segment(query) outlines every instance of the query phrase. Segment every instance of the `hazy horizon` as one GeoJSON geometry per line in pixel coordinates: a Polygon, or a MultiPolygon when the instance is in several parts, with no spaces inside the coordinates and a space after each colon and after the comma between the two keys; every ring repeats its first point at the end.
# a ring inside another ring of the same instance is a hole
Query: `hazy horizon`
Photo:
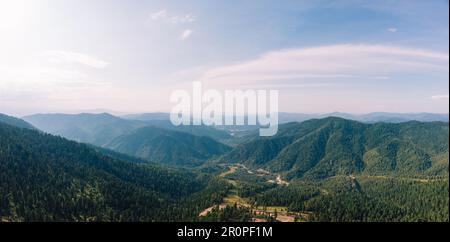
{"type": "Polygon", "coordinates": [[[172,105],[169,101],[170,93],[178,88],[192,91],[192,81],[201,81],[206,89],[276,89],[280,91],[279,100],[279,111],[293,113],[322,113],[341,112],[357,114],[377,112],[406,113],[449,113],[449,51],[448,0],[425,1],[382,1],[356,0],[285,1],[283,5],[272,1],[242,1],[238,3],[195,1],[139,1],[101,0],[94,1],[46,0],[35,1],[19,0],[2,0],[0,4],[0,113],[21,116],[37,113],[69,113],[103,109],[121,113],[170,112],[172,105]]]}
{"type": "MultiPolygon", "coordinates": [[[[97,114],[108,114],[120,117],[130,115],[155,114],[170,114],[170,112],[158,111],[153,111],[131,112],[122,111],[103,109],[96,109],[92,110],[77,110],[40,112],[18,113],[4,112],[0,109],[0,114],[10,115],[11,116],[20,118],[28,116],[39,115],[65,114],[69,115],[90,114],[96,115],[97,114]]],[[[450,114],[449,112],[444,112],[440,113],[436,112],[386,112],[382,111],[368,112],[355,113],[351,112],[340,111],[324,112],[309,113],[305,112],[286,112],[280,111],[279,114],[302,115],[320,115],[343,114],[347,114],[351,115],[360,116],[371,114],[391,114],[408,115],[425,114],[448,115],[450,114]]]]}

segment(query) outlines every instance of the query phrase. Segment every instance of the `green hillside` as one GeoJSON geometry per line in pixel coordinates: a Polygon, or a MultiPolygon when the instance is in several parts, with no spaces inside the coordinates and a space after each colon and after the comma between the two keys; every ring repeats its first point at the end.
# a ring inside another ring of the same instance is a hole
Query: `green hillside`
{"type": "Polygon", "coordinates": [[[0,123],[2,123],[17,127],[21,128],[32,129],[36,129],[32,125],[21,119],[20,119],[0,113],[0,123]]]}
{"type": "Polygon", "coordinates": [[[145,127],[136,130],[128,134],[119,137],[104,146],[115,151],[156,162],[174,165],[184,165],[193,166],[202,164],[203,162],[212,157],[224,154],[231,149],[227,146],[222,144],[206,136],[197,136],[186,133],[170,130],[153,127],[145,127]]]}
{"type": "Polygon", "coordinates": [[[147,120],[143,122],[145,122],[146,126],[151,126],[166,129],[187,133],[198,136],[205,136],[214,139],[218,141],[225,141],[230,139],[233,137],[226,131],[220,130],[212,126],[200,125],[185,125],[175,126],[168,120],[147,120]]]}
{"type": "Polygon", "coordinates": [[[41,130],[45,132],[79,142],[94,144],[98,146],[102,146],[116,137],[145,125],[143,123],[136,121],[125,120],[106,113],[101,114],[77,114],[73,115],[67,114],[41,114],[23,117],[25,120],[41,130]]]}

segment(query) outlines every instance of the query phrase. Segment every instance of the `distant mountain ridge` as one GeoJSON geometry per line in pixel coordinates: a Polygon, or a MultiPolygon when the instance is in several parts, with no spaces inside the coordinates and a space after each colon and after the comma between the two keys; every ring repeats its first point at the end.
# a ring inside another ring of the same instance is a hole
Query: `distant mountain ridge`
{"type": "Polygon", "coordinates": [[[370,113],[364,114],[353,114],[349,113],[333,112],[334,113],[320,114],[312,114],[290,113],[280,113],[279,115],[280,123],[297,122],[301,122],[312,119],[320,119],[330,117],[336,117],[367,123],[385,122],[388,123],[398,123],[411,121],[428,122],[432,122],[436,121],[447,122],[449,121],[449,114],[427,113],[399,113],[377,112],[370,113]]]}
{"type": "Polygon", "coordinates": [[[153,113],[149,113],[135,114],[130,114],[121,116],[122,118],[134,120],[146,121],[163,120],[170,120],[170,114],[168,113],[157,112],[153,113]]]}
{"type": "MultiPolygon", "coordinates": [[[[363,114],[356,114],[340,112],[325,113],[321,114],[317,113],[299,113],[279,112],[279,123],[297,122],[301,122],[312,119],[320,119],[330,117],[338,117],[351,120],[370,123],[381,122],[396,123],[412,121],[429,122],[437,121],[448,122],[449,120],[449,113],[401,113],[379,112],[375,112],[363,114]]],[[[124,118],[143,121],[166,120],[170,119],[170,113],[142,113],[140,114],[135,114],[120,116],[124,118]]]]}
{"type": "MultiPolygon", "coordinates": [[[[25,119],[41,130],[70,139],[111,149],[115,151],[147,160],[166,164],[195,166],[221,155],[224,162],[241,162],[250,165],[288,174],[292,177],[311,177],[316,178],[356,172],[380,173],[439,174],[448,169],[448,148],[438,151],[430,149],[431,147],[448,144],[448,123],[408,121],[399,122],[397,114],[383,113],[375,113],[363,116],[366,122],[355,121],[334,117],[319,119],[309,119],[313,116],[301,116],[309,120],[299,122],[281,124],[277,136],[266,138],[260,138],[255,131],[244,131],[245,135],[231,137],[227,131],[205,126],[185,126],[175,127],[169,121],[156,119],[146,121],[125,119],[106,114],[90,114],[68,115],[61,114],[29,116],[25,119]],[[370,122],[366,120],[385,120],[389,118],[393,122],[370,122]],[[228,145],[238,146],[233,149],[219,142],[225,140],[228,145]],[[379,143],[367,143],[378,139],[379,143]],[[409,127],[408,136],[404,131],[409,127]],[[412,135],[416,131],[421,135],[412,135]],[[425,138],[426,142],[420,140],[425,138]]],[[[446,115],[412,114],[408,117],[425,120],[445,119],[446,115]]],[[[333,113],[348,118],[356,118],[349,114],[333,113]]],[[[279,117],[285,117],[286,113],[281,113],[279,117]]],[[[289,119],[302,117],[296,116],[289,119]]]]}
{"type": "Polygon", "coordinates": [[[103,146],[110,142],[117,137],[146,126],[151,126],[178,131],[200,136],[206,136],[218,140],[223,140],[231,137],[228,132],[203,125],[201,126],[175,126],[168,120],[161,120],[157,119],[147,120],[142,120],[126,119],[106,113],[94,114],[83,113],[79,114],[38,114],[24,117],[22,118],[36,127],[43,131],[54,135],[58,135],[74,141],[91,144],[99,146],[103,146]]]}
{"type": "Polygon", "coordinates": [[[21,119],[10,116],[3,114],[0,113],[0,123],[4,123],[9,125],[21,128],[32,129],[32,130],[36,129],[34,126],[25,121],[21,119]]]}
{"type": "Polygon", "coordinates": [[[145,126],[143,122],[135,121],[125,120],[106,113],[94,114],[83,113],[81,114],[40,114],[23,117],[23,119],[32,124],[36,127],[43,131],[54,135],[58,135],[74,141],[93,144],[101,147],[114,138],[124,133],[129,132],[137,128],[145,126]]]}
{"type": "Polygon", "coordinates": [[[229,132],[219,129],[214,126],[198,125],[185,125],[175,126],[168,120],[150,120],[141,122],[145,122],[146,126],[151,126],[170,130],[187,133],[198,136],[205,136],[214,139],[218,141],[224,141],[228,139],[232,138],[232,136],[229,132]]]}

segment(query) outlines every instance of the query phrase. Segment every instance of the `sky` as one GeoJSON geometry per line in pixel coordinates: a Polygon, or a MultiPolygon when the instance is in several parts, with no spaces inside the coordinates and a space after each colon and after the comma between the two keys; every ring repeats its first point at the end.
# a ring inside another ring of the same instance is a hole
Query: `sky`
{"type": "Polygon", "coordinates": [[[169,111],[174,104],[170,102],[170,94],[177,89],[191,90],[193,81],[201,81],[205,89],[231,90],[238,89],[262,89],[279,90],[279,110],[285,112],[324,113],[337,111],[350,113],[387,112],[426,112],[449,113],[449,0],[377,0],[314,0],[306,1],[229,0],[215,1],[199,0],[159,1],[135,0],[0,0],[0,112],[18,116],[36,113],[112,110],[125,113],[169,111]]]}

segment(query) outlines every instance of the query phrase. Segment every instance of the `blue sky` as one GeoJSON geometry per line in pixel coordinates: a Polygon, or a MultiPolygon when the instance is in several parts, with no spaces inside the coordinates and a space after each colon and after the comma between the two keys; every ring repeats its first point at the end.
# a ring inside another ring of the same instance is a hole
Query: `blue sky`
{"type": "Polygon", "coordinates": [[[448,63],[449,47],[448,0],[415,1],[411,0],[396,1],[380,0],[266,1],[262,0],[196,1],[92,0],[1,0],[0,8],[0,111],[19,115],[38,112],[72,112],[96,109],[107,109],[126,112],[170,111],[169,95],[174,89],[190,89],[193,81],[202,81],[206,87],[220,89],[256,88],[280,89],[280,111],[319,113],[336,111],[362,113],[378,111],[399,112],[448,112],[449,74],[448,63]]]}

